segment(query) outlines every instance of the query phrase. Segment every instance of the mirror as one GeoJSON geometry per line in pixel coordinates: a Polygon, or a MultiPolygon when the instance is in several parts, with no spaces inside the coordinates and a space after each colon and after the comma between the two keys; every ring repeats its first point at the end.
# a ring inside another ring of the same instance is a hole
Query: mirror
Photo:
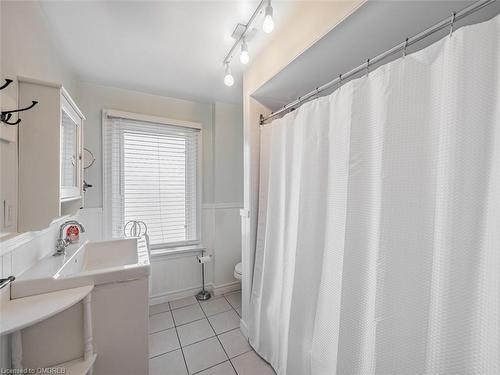
{"type": "Polygon", "coordinates": [[[76,169],[77,131],[77,124],[62,110],[61,144],[61,187],[76,187],[76,169]]]}
{"type": "Polygon", "coordinates": [[[78,169],[79,167],[79,125],[64,108],[61,111],[61,140],[60,149],[61,157],[60,161],[61,183],[61,199],[65,199],[80,196],[78,169]]]}

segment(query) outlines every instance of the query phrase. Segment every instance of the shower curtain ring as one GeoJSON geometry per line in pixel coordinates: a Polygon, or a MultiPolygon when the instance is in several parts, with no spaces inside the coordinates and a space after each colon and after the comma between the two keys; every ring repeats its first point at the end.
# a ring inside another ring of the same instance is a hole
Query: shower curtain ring
{"type": "Polygon", "coordinates": [[[453,11],[452,13],[452,17],[451,21],[450,28],[449,36],[451,37],[453,33],[454,29],[454,25],[456,18],[456,12],[453,11]]]}
{"type": "Polygon", "coordinates": [[[406,38],[403,51],[403,57],[406,57],[407,53],[408,42],[409,38],[406,38]]]}
{"type": "Polygon", "coordinates": [[[339,78],[338,76],[339,80],[339,89],[341,87],[342,83],[342,78],[343,80],[342,74],[339,74],[339,78]]]}
{"type": "Polygon", "coordinates": [[[368,58],[366,62],[366,75],[368,76],[370,71],[369,69],[370,63],[370,59],[368,58]]]}

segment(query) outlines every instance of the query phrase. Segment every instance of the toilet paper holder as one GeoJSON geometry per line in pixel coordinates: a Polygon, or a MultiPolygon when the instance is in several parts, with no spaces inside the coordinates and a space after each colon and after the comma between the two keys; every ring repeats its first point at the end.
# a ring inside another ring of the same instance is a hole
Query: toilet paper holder
{"type": "Polygon", "coordinates": [[[202,250],[202,254],[196,257],[198,261],[201,265],[202,277],[202,290],[196,295],[196,299],[199,301],[205,301],[211,298],[211,296],[210,292],[206,291],[205,286],[205,264],[211,261],[212,259],[211,255],[203,255],[206,253],[202,250]]]}

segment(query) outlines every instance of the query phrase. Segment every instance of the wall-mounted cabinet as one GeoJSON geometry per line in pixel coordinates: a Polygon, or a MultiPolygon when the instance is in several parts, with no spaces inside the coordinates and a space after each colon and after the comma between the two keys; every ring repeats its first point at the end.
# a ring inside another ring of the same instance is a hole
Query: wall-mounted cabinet
{"type": "Polygon", "coordinates": [[[83,166],[82,162],[83,146],[83,122],[85,118],[67,92],[61,85],[24,78],[19,78],[19,101],[21,106],[34,100],[39,102],[35,108],[23,114],[23,120],[19,127],[19,203],[18,232],[38,230],[48,227],[53,220],[63,215],[74,214],[83,204],[83,166]]]}

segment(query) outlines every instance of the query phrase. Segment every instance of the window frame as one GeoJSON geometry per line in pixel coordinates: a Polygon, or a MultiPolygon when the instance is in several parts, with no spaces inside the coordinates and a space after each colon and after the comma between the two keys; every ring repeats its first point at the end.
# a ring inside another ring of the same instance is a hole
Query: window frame
{"type": "Polygon", "coordinates": [[[107,143],[106,131],[109,118],[121,118],[127,120],[131,120],[150,123],[158,125],[165,125],[192,128],[198,130],[197,135],[197,158],[196,163],[197,167],[196,180],[196,240],[178,241],[175,242],[151,245],[152,252],[160,252],[163,250],[172,250],[181,247],[201,245],[202,223],[202,190],[203,184],[202,161],[203,157],[202,148],[202,124],[195,122],[168,118],[157,116],[128,112],[111,109],[103,109],[101,125],[102,131],[102,156],[103,160],[102,167],[102,177],[103,221],[103,229],[105,238],[112,239],[112,230],[111,215],[109,215],[111,208],[111,202],[109,202],[107,193],[110,188],[106,177],[107,153],[105,149],[107,143]]]}

